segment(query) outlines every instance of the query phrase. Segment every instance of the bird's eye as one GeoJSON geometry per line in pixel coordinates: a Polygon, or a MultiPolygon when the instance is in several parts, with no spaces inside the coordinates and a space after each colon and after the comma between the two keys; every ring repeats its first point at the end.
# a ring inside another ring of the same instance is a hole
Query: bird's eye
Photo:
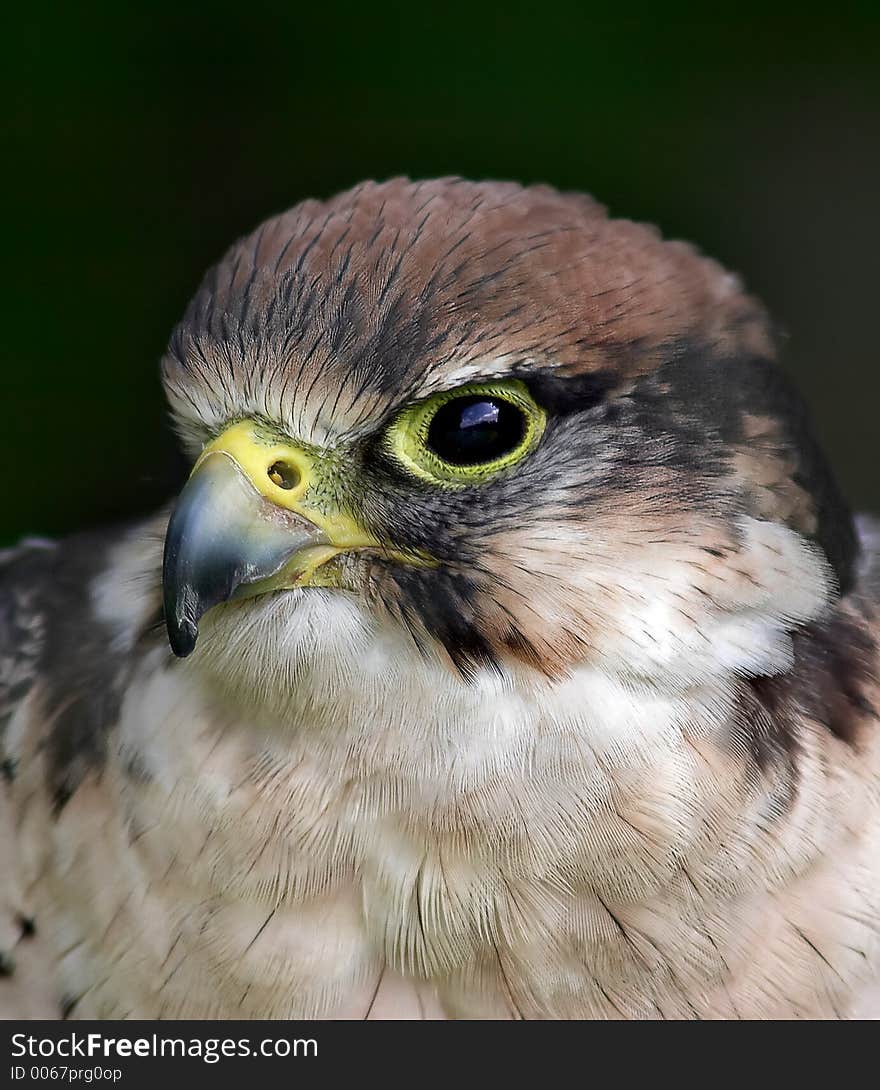
{"type": "Polygon", "coordinates": [[[514,379],[492,383],[471,385],[438,394],[404,410],[391,425],[386,436],[386,445],[397,459],[417,475],[434,483],[451,486],[477,483],[518,462],[535,447],[543,431],[546,418],[542,409],[536,404],[523,383],[514,379]]]}
{"type": "Polygon", "coordinates": [[[526,430],[527,420],[521,409],[502,399],[474,394],[453,399],[440,407],[429,423],[426,438],[428,448],[447,463],[458,466],[471,466],[493,461],[507,454],[519,445],[526,430]]]}

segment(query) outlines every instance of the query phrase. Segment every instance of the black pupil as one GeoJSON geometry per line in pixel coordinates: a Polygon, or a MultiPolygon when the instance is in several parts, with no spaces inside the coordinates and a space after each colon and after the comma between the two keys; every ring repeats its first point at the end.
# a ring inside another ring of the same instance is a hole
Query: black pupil
{"type": "Polygon", "coordinates": [[[526,422],[523,411],[504,400],[478,395],[470,395],[447,401],[436,413],[428,427],[427,444],[430,450],[446,462],[458,466],[471,466],[494,461],[516,448],[525,436],[526,422]]]}

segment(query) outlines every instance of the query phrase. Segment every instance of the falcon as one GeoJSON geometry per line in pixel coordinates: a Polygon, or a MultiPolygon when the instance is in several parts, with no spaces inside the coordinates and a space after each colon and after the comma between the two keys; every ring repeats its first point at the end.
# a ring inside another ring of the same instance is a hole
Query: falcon
{"type": "Polygon", "coordinates": [[[75,1018],[749,1019],[865,1017],[878,1009],[880,963],[880,730],[877,722],[879,529],[851,515],[793,387],[777,363],[776,336],[763,310],[722,267],[648,227],[615,219],[585,195],[455,179],[366,183],[323,203],[307,200],[238,241],[206,278],[169,342],[161,379],[192,473],[173,505],[143,522],[7,551],[0,567],[0,679],[6,868],[2,952],[7,1009],[75,1018]]]}

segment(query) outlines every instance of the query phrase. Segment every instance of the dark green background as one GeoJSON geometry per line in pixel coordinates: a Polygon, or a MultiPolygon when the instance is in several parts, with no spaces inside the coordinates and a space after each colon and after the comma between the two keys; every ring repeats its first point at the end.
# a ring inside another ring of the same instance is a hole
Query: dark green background
{"type": "Polygon", "coordinates": [[[591,5],[317,5],[241,3],[231,6],[61,4],[5,16],[3,48],[10,126],[4,155],[6,271],[0,446],[4,478],[0,542],[28,532],[56,533],[150,509],[174,488],[180,469],[164,418],[156,364],[169,332],[204,270],[238,234],[305,195],[327,195],[366,176],[449,173],[535,180],[591,191],[619,214],[658,222],[667,234],[689,238],[742,274],[790,332],[789,365],[799,378],[848,493],[858,505],[880,507],[875,455],[880,214],[880,29],[875,4],[834,8],[820,23],[802,13],[770,22],[736,6],[737,22],[694,21],[688,10],[664,3],[599,18],[591,5]]]}

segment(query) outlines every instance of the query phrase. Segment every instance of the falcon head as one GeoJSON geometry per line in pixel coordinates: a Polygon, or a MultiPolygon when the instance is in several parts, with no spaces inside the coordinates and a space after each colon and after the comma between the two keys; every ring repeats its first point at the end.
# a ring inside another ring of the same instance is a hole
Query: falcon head
{"type": "Polygon", "coordinates": [[[167,530],[164,567],[165,614],[173,651],[189,656],[203,625],[202,654],[222,654],[228,671],[245,671],[261,687],[290,684],[295,662],[332,655],[343,669],[380,638],[401,638],[468,677],[487,669],[557,679],[581,667],[686,685],[719,671],[758,672],[784,668],[791,628],[818,615],[849,580],[856,546],[851,520],[796,396],[776,365],[766,317],[733,276],[683,243],[663,241],[653,228],[611,218],[588,197],[512,184],[397,180],[362,185],[327,202],[305,201],[236,244],[204,281],[170,343],[162,374],[176,423],[195,463],[167,530]]]}

